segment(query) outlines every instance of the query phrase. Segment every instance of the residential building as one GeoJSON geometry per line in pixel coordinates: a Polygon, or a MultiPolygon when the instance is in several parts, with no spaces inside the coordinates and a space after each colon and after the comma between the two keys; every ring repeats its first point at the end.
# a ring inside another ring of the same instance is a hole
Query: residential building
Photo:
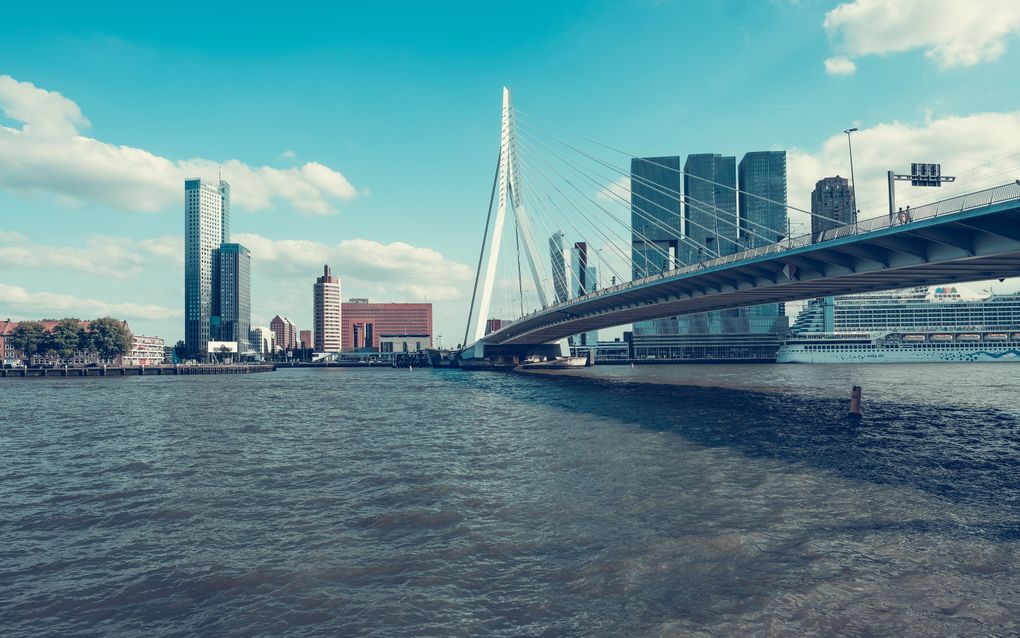
{"type": "Polygon", "coordinates": [[[354,298],[342,304],[341,314],[342,326],[342,350],[347,351],[379,351],[381,335],[422,335],[424,340],[423,347],[431,347],[433,330],[432,321],[432,303],[372,303],[366,298],[354,298]]]}
{"type": "Polygon", "coordinates": [[[275,338],[275,346],[277,350],[294,350],[297,346],[297,338],[298,330],[295,324],[285,317],[277,316],[271,321],[270,326],[275,338]]]}
{"type": "Polygon", "coordinates": [[[165,348],[164,339],[160,337],[156,337],[137,335],[132,335],[132,345],[130,350],[122,358],[122,365],[127,366],[146,366],[159,365],[165,362],[165,348]]]}
{"type": "Polygon", "coordinates": [[[249,334],[251,322],[251,251],[241,244],[230,243],[222,245],[214,251],[215,276],[213,314],[211,334],[216,341],[237,342],[239,354],[250,352],[249,334]]]}
{"type": "Polygon", "coordinates": [[[249,332],[249,342],[255,353],[263,358],[271,358],[276,350],[275,344],[276,340],[274,332],[268,327],[252,327],[249,332]]]}
{"type": "Polygon", "coordinates": [[[555,299],[555,303],[561,303],[569,299],[569,270],[567,254],[564,248],[564,237],[562,232],[556,231],[549,239],[550,261],[555,299]]]}
{"type": "Polygon", "coordinates": [[[310,349],[313,347],[312,330],[299,330],[299,346],[303,349],[310,349]]]}
{"type": "Polygon", "coordinates": [[[332,275],[329,265],[324,265],[322,276],[317,278],[313,288],[313,318],[314,340],[313,349],[317,352],[339,352],[342,348],[342,309],[341,286],[340,278],[332,275]]]}
{"type": "MultiPolygon", "coordinates": [[[[576,242],[571,252],[571,265],[570,270],[574,279],[571,290],[573,291],[572,298],[594,292],[598,289],[597,270],[595,266],[590,265],[588,247],[586,242],[576,242]]],[[[567,339],[572,345],[593,346],[597,343],[597,331],[589,331],[567,339]]]]}
{"type": "Polygon", "coordinates": [[[12,322],[9,318],[4,321],[0,321],[0,365],[7,363],[12,363],[15,359],[12,349],[9,353],[6,343],[6,338],[14,329],[17,325],[17,322],[12,322]]]}
{"type": "Polygon", "coordinates": [[[687,257],[682,261],[689,264],[736,252],[738,246],[737,233],[736,168],[735,157],[716,154],[693,154],[687,156],[684,168],[684,234],[687,239],[686,246],[687,257]]]}
{"type": "Polygon", "coordinates": [[[631,183],[632,277],[639,278],[675,268],[681,258],[680,249],[682,233],[681,224],[681,172],[679,156],[632,158],[630,175],[631,183]]]}
{"type": "MultiPolygon", "coordinates": [[[[2,362],[11,363],[15,361],[23,361],[29,365],[53,364],[84,365],[98,363],[114,363],[118,360],[103,360],[97,352],[87,349],[78,350],[67,356],[62,357],[56,354],[34,355],[26,361],[23,352],[17,351],[7,343],[7,339],[18,326],[20,322],[8,319],[0,322],[0,339],[3,343],[2,362]]],[[[52,332],[61,321],[54,319],[42,319],[37,321],[41,324],[43,330],[48,333],[52,332]]],[[[87,320],[80,320],[79,324],[82,330],[89,331],[92,322],[87,320]]],[[[126,321],[122,321],[123,326],[130,332],[130,328],[126,321]]]]}
{"type": "Polygon", "coordinates": [[[201,358],[205,356],[208,342],[212,336],[214,267],[214,252],[229,235],[229,184],[221,179],[217,186],[206,180],[194,178],[185,180],[185,340],[187,356],[191,358],[201,358]]]}
{"type": "Polygon", "coordinates": [[[811,231],[814,241],[818,241],[822,233],[827,230],[856,222],[855,203],[854,195],[848,179],[838,176],[832,177],[827,177],[818,181],[811,195],[811,231]]]}

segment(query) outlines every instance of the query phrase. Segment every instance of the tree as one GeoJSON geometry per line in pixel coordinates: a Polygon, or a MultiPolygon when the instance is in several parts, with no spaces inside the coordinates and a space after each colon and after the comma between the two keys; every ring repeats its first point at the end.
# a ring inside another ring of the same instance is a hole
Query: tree
{"type": "Polygon", "coordinates": [[[183,340],[179,340],[173,348],[174,359],[173,363],[178,363],[182,362],[186,360],[186,345],[183,340]]]}
{"type": "Polygon", "coordinates": [[[130,350],[132,343],[132,335],[123,321],[108,317],[97,319],[91,322],[88,333],[88,341],[91,349],[97,352],[102,359],[111,360],[121,356],[130,350]]]}
{"type": "Polygon", "coordinates": [[[87,349],[88,343],[83,329],[80,320],[73,318],[66,318],[59,321],[48,335],[43,345],[43,350],[56,355],[63,360],[72,356],[78,351],[87,349]]]}
{"type": "Polygon", "coordinates": [[[29,359],[41,351],[47,339],[47,335],[42,323],[37,321],[23,321],[18,324],[7,338],[7,342],[13,350],[21,351],[25,359],[29,359]]]}

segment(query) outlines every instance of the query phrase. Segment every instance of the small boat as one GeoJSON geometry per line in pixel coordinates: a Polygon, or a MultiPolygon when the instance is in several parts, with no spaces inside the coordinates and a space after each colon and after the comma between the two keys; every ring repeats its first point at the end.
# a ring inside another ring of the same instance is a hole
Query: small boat
{"type": "Polygon", "coordinates": [[[980,335],[976,333],[962,333],[957,336],[959,341],[964,342],[969,342],[980,341],[980,335]]]}
{"type": "Polygon", "coordinates": [[[520,364],[519,369],[561,369],[582,368],[587,365],[587,357],[558,357],[554,359],[549,359],[537,357],[528,357],[520,364]]]}
{"type": "Polygon", "coordinates": [[[953,336],[950,334],[935,334],[931,336],[931,341],[936,342],[948,342],[953,341],[953,336]]]}
{"type": "Polygon", "coordinates": [[[986,333],[985,338],[988,341],[1005,341],[1008,339],[1008,335],[1005,333],[986,333]]]}
{"type": "Polygon", "coordinates": [[[908,334],[903,336],[902,340],[905,342],[921,342],[925,341],[926,337],[920,334],[908,334]]]}

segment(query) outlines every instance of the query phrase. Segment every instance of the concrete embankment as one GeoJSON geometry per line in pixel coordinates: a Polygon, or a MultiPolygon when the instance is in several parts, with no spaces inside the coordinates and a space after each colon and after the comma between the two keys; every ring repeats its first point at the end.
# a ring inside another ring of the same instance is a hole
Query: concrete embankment
{"type": "Polygon", "coordinates": [[[251,365],[173,365],[139,366],[53,367],[48,368],[36,367],[0,369],[0,378],[55,377],[89,377],[161,375],[233,374],[246,374],[275,371],[276,366],[269,364],[255,364],[251,365]]]}

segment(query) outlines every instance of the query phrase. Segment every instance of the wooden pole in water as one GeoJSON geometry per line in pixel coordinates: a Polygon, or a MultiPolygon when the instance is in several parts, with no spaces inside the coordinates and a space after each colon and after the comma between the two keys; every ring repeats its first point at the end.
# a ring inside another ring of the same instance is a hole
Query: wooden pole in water
{"type": "Polygon", "coordinates": [[[852,415],[860,416],[861,412],[860,406],[861,398],[861,387],[855,384],[852,388],[851,398],[849,410],[849,414],[852,415]]]}

